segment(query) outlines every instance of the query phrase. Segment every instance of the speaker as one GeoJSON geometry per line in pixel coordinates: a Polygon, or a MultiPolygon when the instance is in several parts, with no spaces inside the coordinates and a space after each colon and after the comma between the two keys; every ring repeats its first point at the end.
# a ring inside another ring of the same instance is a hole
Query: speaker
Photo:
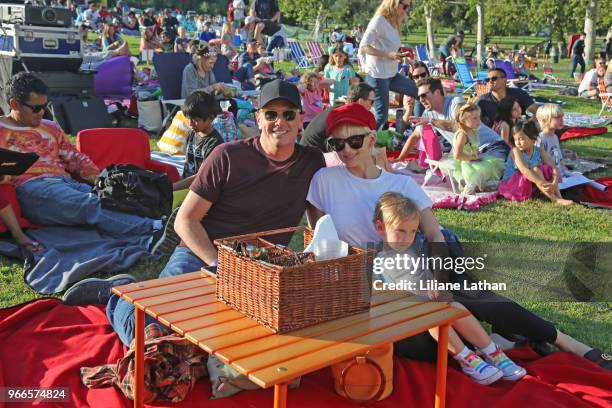
{"type": "Polygon", "coordinates": [[[95,128],[108,128],[112,127],[112,121],[103,100],[97,97],[89,97],[85,98],[76,98],[63,102],[63,111],[67,125],[70,134],[75,135],[81,130],[95,128]]]}
{"type": "Polygon", "coordinates": [[[70,27],[72,24],[72,15],[68,9],[47,7],[31,6],[25,6],[25,24],[30,25],[61,27],[70,27]]]}

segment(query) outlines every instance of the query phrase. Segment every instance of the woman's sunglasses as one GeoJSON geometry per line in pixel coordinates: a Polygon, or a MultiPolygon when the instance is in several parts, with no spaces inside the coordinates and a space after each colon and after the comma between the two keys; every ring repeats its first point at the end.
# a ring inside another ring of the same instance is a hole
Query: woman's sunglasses
{"type": "Polygon", "coordinates": [[[37,114],[38,113],[49,108],[49,103],[44,104],[40,105],[31,105],[25,102],[20,102],[20,104],[25,106],[31,109],[33,113],[37,114]]]}
{"type": "MultiPolygon", "coordinates": [[[[271,110],[263,110],[265,120],[269,122],[273,122],[277,120],[279,115],[279,112],[271,110]]],[[[288,110],[282,112],[282,115],[285,120],[289,122],[294,121],[297,116],[298,111],[294,110],[288,110]]]]}
{"type": "Polygon", "coordinates": [[[363,134],[351,136],[345,139],[335,138],[331,138],[331,137],[327,139],[328,148],[332,151],[339,152],[343,150],[347,144],[353,149],[359,149],[363,146],[364,138],[371,134],[369,132],[363,134]]]}
{"type": "Polygon", "coordinates": [[[426,78],[428,76],[427,72],[424,72],[420,74],[412,74],[411,78],[417,80],[419,79],[426,78]]]}
{"type": "Polygon", "coordinates": [[[409,10],[411,6],[411,4],[409,3],[400,3],[400,5],[403,9],[405,11],[409,10]]]}

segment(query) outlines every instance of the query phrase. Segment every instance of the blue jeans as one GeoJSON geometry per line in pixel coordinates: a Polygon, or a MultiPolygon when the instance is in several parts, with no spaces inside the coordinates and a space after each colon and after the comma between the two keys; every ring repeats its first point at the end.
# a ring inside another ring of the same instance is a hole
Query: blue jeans
{"type": "Polygon", "coordinates": [[[572,55],[572,64],[570,74],[570,79],[573,79],[574,72],[576,71],[577,65],[580,65],[581,69],[580,71],[583,75],[585,71],[585,63],[584,59],[582,55],[572,55]]]}
{"type": "Polygon", "coordinates": [[[141,235],[152,234],[155,228],[154,220],[134,215],[103,209],[97,196],[91,192],[92,187],[66,176],[45,177],[29,181],[16,189],[19,201],[21,205],[24,217],[36,224],[47,225],[90,226],[112,236],[141,235]]]}
{"type": "MultiPolygon", "coordinates": [[[[114,294],[112,294],[108,302],[106,311],[107,317],[113,328],[124,345],[129,346],[134,337],[134,328],[135,324],[133,304],[114,294]]],[[[173,276],[191,272],[197,271],[206,264],[198,258],[193,252],[186,247],[181,246],[177,246],[159,276],[161,278],[173,276]]],[[[152,317],[145,314],[145,326],[151,323],[158,322],[152,317]]]]}
{"type": "Polygon", "coordinates": [[[414,97],[417,97],[417,88],[413,80],[398,73],[394,77],[388,78],[374,78],[369,75],[366,75],[365,82],[374,88],[375,92],[374,105],[377,127],[380,131],[386,124],[388,119],[389,99],[389,91],[395,92],[414,97]]]}
{"type": "Polygon", "coordinates": [[[277,48],[281,47],[281,48],[285,46],[285,41],[283,37],[281,36],[273,36],[269,41],[266,51],[268,55],[272,55],[273,51],[277,48]]]}

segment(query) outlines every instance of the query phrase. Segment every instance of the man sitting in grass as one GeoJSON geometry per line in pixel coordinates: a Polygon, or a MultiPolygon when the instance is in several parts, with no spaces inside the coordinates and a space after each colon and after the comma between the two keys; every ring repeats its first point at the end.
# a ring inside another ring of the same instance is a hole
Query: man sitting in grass
{"type": "MultiPolygon", "coordinates": [[[[297,136],[303,120],[300,96],[297,87],[289,82],[275,80],[262,86],[260,98],[260,108],[256,115],[257,123],[262,135],[258,137],[218,145],[203,163],[190,186],[190,190],[179,210],[174,226],[182,241],[171,256],[160,277],[167,277],[199,270],[202,266],[214,267],[217,263],[217,250],[212,242],[219,238],[288,227],[298,225],[306,209],[306,196],[311,178],[318,169],[325,167],[322,153],[317,149],[296,144],[297,136]]],[[[89,283],[79,291],[73,290],[72,297],[77,304],[107,303],[107,317],[124,344],[129,345],[134,336],[134,306],[110,292],[114,282],[98,280],[96,285],[89,283]]],[[[288,245],[290,236],[278,237],[275,243],[288,245]]]]}
{"type": "Polygon", "coordinates": [[[91,193],[92,185],[96,180],[99,170],[89,157],[76,150],[57,123],[42,118],[48,107],[48,86],[32,73],[21,72],[11,78],[6,87],[6,96],[11,109],[8,115],[0,117],[0,147],[23,153],[36,153],[40,158],[24,174],[13,177],[11,181],[15,188],[25,218],[33,223],[43,225],[89,226],[114,237],[129,235],[151,235],[162,228],[162,222],[134,215],[103,209],[97,196],[91,193]],[[75,180],[71,175],[78,175],[85,183],[75,180]]]}

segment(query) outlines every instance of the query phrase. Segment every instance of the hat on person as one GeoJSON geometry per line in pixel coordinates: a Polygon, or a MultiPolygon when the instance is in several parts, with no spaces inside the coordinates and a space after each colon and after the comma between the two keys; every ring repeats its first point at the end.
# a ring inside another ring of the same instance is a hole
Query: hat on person
{"type": "Polygon", "coordinates": [[[274,100],[281,99],[285,100],[301,110],[302,110],[300,93],[297,87],[292,83],[278,79],[267,83],[261,88],[259,106],[263,107],[274,100]]]}
{"type": "Polygon", "coordinates": [[[464,31],[462,30],[458,30],[456,33],[457,36],[464,37],[464,31]]]}
{"type": "Polygon", "coordinates": [[[340,30],[341,27],[339,25],[335,25],[334,30],[340,30]]]}
{"type": "Polygon", "coordinates": [[[245,24],[247,25],[255,22],[256,21],[256,17],[254,16],[247,16],[245,19],[245,24]]]}
{"type": "Polygon", "coordinates": [[[330,135],[335,128],[343,124],[354,124],[352,125],[367,127],[373,130],[376,130],[376,121],[373,114],[366,108],[362,105],[356,102],[349,103],[334,109],[329,112],[326,121],[326,134],[330,135]]]}

